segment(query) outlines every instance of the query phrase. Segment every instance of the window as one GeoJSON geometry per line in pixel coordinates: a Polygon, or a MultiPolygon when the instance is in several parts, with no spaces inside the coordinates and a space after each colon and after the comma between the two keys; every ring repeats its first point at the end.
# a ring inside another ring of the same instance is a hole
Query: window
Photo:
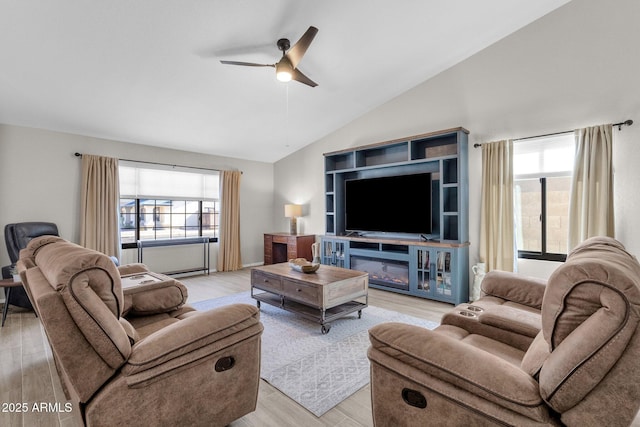
{"type": "Polygon", "coordinates": [[[140,167],[137,163],[121,161],[119,168],[120,190],[120,237],[123,248],[134,248],[138,240],[172,239],[194,237],[209,236],[213,242],[217,240],[219,229],[219,174],[215,171],[195,172],[191,169],[171,167],[171,169],[163,168],[140,167]]]}
{"type": "Polygon", "coordinates": [[[568,211],[575,146],[574,134],[570,132],[557,135],[525,140],[514,141],[514,210],[516,217],[516,241],[519,258],[564,261],[568,250],[568,242],[569,216],[568,211]]]}

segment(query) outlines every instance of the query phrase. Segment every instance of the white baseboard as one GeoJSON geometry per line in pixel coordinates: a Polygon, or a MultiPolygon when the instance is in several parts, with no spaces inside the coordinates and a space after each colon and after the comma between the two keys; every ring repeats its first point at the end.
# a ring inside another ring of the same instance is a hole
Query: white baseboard
{"type": "Polygon", "coordinates": [[[259,266],[264,265],[264,262],[255,262],[257,263],[243,264],[242,268],[245,268],[259,266]]]}

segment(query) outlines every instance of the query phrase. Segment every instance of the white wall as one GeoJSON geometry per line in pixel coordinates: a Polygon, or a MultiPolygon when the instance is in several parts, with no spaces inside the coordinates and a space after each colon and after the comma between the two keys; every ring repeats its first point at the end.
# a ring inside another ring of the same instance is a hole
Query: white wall
{"type": "MultiPolygon", "coordinates": [[[[481,159],[481,150],[472,148],[473,143],[530,136],[631,119],[636,121],[635,125],[614,131],[614,153],[617,236],[633,254],[640,255],[640,227],[637,220],[640,204],[637,189],[640,173],[640,57],[637,53],[640,28],[636,21],[640,13],[640,3],[636,0],[619,0],[613,4],[597,0],[573,0],[573,1],[435,77],[368,113],[315,143],[275,164],[275,216],[277,221],[283,203],[297,199],[305,201],[308,214],[302,219],[306,232],[324,234],[323,153],[340,149],[460,126],[470,130],[470,265],[478,261],[481,159]]],[[[520,265],[526,274],[547,277],[557,264],[527,262],[520,265]]]]}
{"type": "MultiPolygon", "coordinates": [[[[64,133],[0,124],[0,225],[14,222],[33,221],[47,221],[56,223],[62,237],[75,242],[79,241],[79,216],[81,160],[74,156],[75,152],[108,156],[120,158],[217,169],[238,169],[243,171],[241,182],[241,240],[243,265],[263,262],[263,233],[273,228],[273,164],[207,155],[120,142],[64,133]]],[[[9,265],[9,260],[4,242],[0,246],[0,265],[9,265]]],[[[212,268],[217,260],[217,245],[211,245],[212,268]]],[[[132,260],[129,256],[125,261],[132,260]]]]}

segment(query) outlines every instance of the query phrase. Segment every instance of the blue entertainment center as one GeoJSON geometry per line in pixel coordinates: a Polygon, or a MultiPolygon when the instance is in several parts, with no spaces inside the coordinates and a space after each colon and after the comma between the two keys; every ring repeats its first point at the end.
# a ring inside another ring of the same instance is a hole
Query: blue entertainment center
{"type": "Polygon", "coordinates": [[[469,293],[468,188],[468,131],[463,128],[455,128],[410,137],[337,151],[325,154],[325,204],[326,235],[322,236],[321,263],[369,272],[370,287],[457,304],[468,301],[469,293]],[[411,176],[430,176],[430,188],[398,189],[403,198],[387,197],[383,192],[374,197],[371,188],[380,182],[388,195],[388,178],[411,176]],[[422,214],[426,223],[420,224],[411,213],[424,207],[418,201],[430,202],[431,214],[422,214]],[[345,191],[349,187],[368,192],[368,198],[345,191]],[[358,221],[347,220],[347,214],[354,211],[358,221]],[[403,211],[408,217],[407,225],[401,222],[403,211]],[[389,220],[389,230],[384,230],[386,216],[389,220]],[[346,185],[363,181],[366,185],[346,185]],[[358,210],[348,206],[359,205],[358,210]],[[368,226],[375,229],[359,229],[368,226]],[[363,212],[371,217],[367,220],[363,212]]]}

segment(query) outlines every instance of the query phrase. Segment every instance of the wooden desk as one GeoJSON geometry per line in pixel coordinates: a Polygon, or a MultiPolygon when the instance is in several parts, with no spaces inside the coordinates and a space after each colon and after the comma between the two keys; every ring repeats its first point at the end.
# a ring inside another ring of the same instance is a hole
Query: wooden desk
{"type": "Polygon", "coordinates": [[[17,282],[12,279],[2,279],[0,282],[0,287],[5,289],[5,300],[3,309],[1,326],[4,326],[8,310],[9,301],[12,289],[16,287],[22,286],[22,282],[19,281],[17,282]]]}
{"type": "Polygon", "coordinates": [[[315,235],[294,235],[282,232],[283,233],[264,233],[264,265],[286,262],[290,259],[301,258],[305,258],[309,261],[312,261],[312,244],[315,243],[315,235]]]}

